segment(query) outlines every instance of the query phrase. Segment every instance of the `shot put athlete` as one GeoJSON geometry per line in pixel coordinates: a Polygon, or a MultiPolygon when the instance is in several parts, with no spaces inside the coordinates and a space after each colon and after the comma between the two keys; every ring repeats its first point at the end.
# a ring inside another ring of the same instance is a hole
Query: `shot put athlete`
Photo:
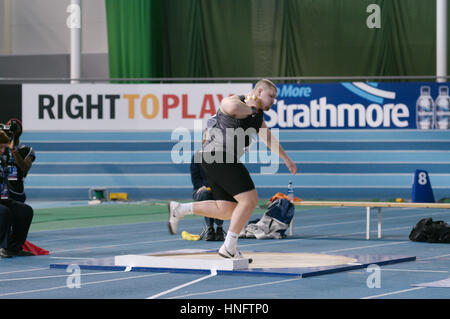
{"type": "Polygon", "coordinates": [[[251,132],[257,134],[269,148],[282,158],[291,173],[296,175],[297,169],[296,164],[289,158],[275,136],[271,134],[264,121],[263,112],[269,110],[274,103],[277,93],[277,87],[270,80],[264,79],[258,81],[250,92],[242,96],[234,95],[223,99],[216,115],[216,123],[210,133],[210,138],[202,147],[200,160],[212,190],[214,200],[189,203],[179,203],[172,200],[169,204],[169,232],[175,235],[179,221],[184,215],[193,214],[224,220],[232,219],[224,242],[219,251],[219,255],[225,258],[237,258],[242,256],[238,248],[238,238],[239,234],[248,221],[257,205],[258,197],[254,184],[246,167],[239,160],[251,142],[251,132]]]}

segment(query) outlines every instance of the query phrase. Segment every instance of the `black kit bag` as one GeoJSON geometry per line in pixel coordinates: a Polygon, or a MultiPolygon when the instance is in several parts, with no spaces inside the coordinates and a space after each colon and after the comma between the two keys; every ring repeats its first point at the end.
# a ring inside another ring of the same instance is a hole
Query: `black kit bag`
{"type": "Polygon", "coordinates": [[[442,221],[433,221],[432,218],[423,218],[414,226],[408,238],[412,241],[422,242],[437,243],[450,243],[450,226],[446,223],[442,221]]]}

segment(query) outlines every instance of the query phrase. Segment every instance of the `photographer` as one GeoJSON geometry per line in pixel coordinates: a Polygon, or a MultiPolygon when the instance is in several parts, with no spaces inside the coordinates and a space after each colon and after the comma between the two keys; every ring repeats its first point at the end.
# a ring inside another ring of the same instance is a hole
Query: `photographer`
{"type": "Polygon", "coordinates": [[[22,126],[19,120],[13,118],[5,125],[0,125],[0,196],[0,258],[7,258],[17,256],[28,256],[32,254],[23,250],[22,247],[26,240],[33,216],[33,210],[29,205],[23,204],[26,198],[23,185],[23,179],[31,167],[31,163],[35,160],[34,151],[30,148],[19,144],[19,139],[22,132],[22,126]]]}
{"type": "Polygon", "coordinates": [[[9,188],[9,197],[17,201],[25,202],[26,198],[23,181],[31,167],[36,157],[33,148],[20,144],[20,137],[22,133],[22,123],[17,119],[10,119],[7,123],[5,132],[9,139],[8,143],[0,145],[0,156],[4,157],[5,155],[8,161],[8,165],[10,168],[10,172],[8,180],[9,188]]]}

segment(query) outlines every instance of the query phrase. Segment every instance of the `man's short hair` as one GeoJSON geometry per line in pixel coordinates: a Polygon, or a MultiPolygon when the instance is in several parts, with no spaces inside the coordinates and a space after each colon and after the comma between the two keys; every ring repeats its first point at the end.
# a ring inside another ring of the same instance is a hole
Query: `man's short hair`
{"type": "Polygon", "coordinates": [[[256,83],[254,88],[255,90],[259,88],[267,89],[268,88],[275,88],[273,89],[277,90],[277,88],[275,84],[271,81],[267,79],[261,79],[256,83]]]}

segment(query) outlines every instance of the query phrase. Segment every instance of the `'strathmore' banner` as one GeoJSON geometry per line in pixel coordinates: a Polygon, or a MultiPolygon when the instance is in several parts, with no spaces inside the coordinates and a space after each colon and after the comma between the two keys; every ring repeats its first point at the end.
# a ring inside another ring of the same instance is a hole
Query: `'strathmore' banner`
{"type": "Polygon", "coordinates": [[[277,102],[270,111],[266,112],[266,122],[269,127],[277,127],[281,129],[368,129],[449,129],[449,83],[376,83],[354,82],[343,82],[341,83],[315,84],[283,84],[277,85],[278,89],[277,102]]]}

